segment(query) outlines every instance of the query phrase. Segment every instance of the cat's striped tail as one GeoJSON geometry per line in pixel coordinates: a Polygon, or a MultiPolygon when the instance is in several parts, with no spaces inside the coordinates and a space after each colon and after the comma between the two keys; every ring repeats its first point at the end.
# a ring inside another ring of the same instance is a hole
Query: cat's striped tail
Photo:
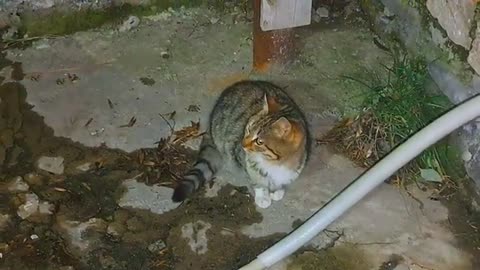
{"type": "Polygon", "coordinates": [[[197,160],[192,169],[189,170],[183,177],[175,189],[172,197],[172,201],[177,202],[182,202],[202,187],[207,182],[213,179],[216,173],[220,168],[222,164],[220,154],[216,148],[211,138],[208,134],[205,134],[203,138],[197,160]]]}

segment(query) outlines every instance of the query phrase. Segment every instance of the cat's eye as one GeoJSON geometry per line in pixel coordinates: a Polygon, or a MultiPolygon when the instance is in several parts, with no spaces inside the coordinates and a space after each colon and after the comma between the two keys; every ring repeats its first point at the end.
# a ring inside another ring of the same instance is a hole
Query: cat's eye
{"type": "Polygon", "coordinates": [[[255,144],[259,145],[259,146],[264,144],[263,140],[262,140],[258,138],[256,139],[255,140],[255,144]]]}

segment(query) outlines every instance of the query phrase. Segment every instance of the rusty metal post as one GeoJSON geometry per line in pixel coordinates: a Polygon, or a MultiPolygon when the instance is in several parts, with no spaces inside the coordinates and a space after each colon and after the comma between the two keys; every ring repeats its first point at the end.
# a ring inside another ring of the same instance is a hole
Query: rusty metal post
{"type": "Polygon", "coordinates": [[[253,0],[254,15],[253,26],[253,69],[260,72],[267,72],[273,64],[284,65],[292,58],[294,50],[294,32],[292,28],[287,29],[267,31],[267,32],[262,31],[260,24],[261,0],[253,0]]]}

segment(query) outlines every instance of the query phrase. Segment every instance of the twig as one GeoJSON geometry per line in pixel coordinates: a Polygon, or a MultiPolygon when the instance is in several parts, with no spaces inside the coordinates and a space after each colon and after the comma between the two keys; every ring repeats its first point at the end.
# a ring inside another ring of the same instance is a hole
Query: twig
{"type": "Polygon", "coordinates": [[[350,244],[356,246],[376,245],[389,245],[394,244],[399,242],[400,241],[390,242],[380,242],[382,241],[376,242],[363,242],[365,243],[359,242],[351,242],[339,240],[337,241],[341,243],[350,244]]]}
{"type": "Polygon", "coordinates": [[[162,114],[159,114],[159,115],[166,123],[169,127],[170,128],[170,132],[171,132],[170,136],[174,134],[175,121],[176,120],[172,119],[174,123],[173,125],[173,127],[170,123],[162,114]]]}
{"type": "Polygon", "coordinates": [[[52,35],[49,35],[45,36],[39,36],[31,37],[16,39],[6,40],[5,43],[6,44],[5,49],[7,49],[12,46],[19,43],[24,42],[37,40],[42,39],[51,39],[60,37],[62,36],[52,35]]]}

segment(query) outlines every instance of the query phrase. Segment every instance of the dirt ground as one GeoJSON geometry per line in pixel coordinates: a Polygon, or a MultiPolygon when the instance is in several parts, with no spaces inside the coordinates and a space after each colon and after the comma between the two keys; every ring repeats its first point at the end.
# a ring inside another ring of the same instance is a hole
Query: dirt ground
{"type": "MultiPolygon", "coordinates": [[[[170,136],[155,137],[158,146],[129,152],[104,146],[89,147],[56,134],[27,101],[27,91],[21,81],[26,79],[21,63],[7,60],[3,51],[0,57],[0,69],[10,68],[12,81],[0,76],[0,161],[2,165],[0,175],[0,269],[10,270],[35,269],[198,269],[226,270],[235,269],[247,263],[263,250],[279,240],[286,233],[278,233],[252,238],[241,232],[243,227],[261,222],[265,218],[256,208],[245,188],[227,184],[219,189],[217,196],[209,197],[202,194],[170,211],[160,214],[144,209],[121,207],[118,202],[128,190],[123,183],[125,179],[134,179],[147,187],[158,186],[171,187],[193,161],[196,152],[183,145],[189,140],[200,135],[194,124],[177,127],[170,131],[170,136]],[[61,174],[41,169],[38,163],[42,157],[63,157],[61,174]],[[207,243],[202,238],[208,239],[208,253],[204,252],[207,243]]],[[[473,270],[480,269],[480,228],[479,199],[472,194],[468,185],[459,185],[440,199],[449,209],[448,224],[444,224],[455,236],[461,248],[471,254],[473,270]]],[[[294,255],[287,269],[352,270],[373,269],[369,254],[360,249],[360,245],[337,245],[340,241],[322,250],[308,247],[294,255]]],[[[379,270],[392,270],[403,261],[394,256],[380,266],[379,270]]],[[[161,117],[162,125],[168,130],[168,122],[176,117],[172,114],[161,117]]],[[[141,77],[141,82],[146,86],[157,84],[154,79],[141,77]]],[[[122,128],[127,129],[137,121],[132,118],[122,128]]],[[[191,113],[201,109],[194,106],[187,110],[191,113]]],[[[89,127],[91,120],[82,122],[83,127],[89,127]]],[[[67,80],[75,81],[76,77],[68,76],[67,80]]],[[[27,80],[34,81],[39,79],[31,76],[27,80]]]]}

